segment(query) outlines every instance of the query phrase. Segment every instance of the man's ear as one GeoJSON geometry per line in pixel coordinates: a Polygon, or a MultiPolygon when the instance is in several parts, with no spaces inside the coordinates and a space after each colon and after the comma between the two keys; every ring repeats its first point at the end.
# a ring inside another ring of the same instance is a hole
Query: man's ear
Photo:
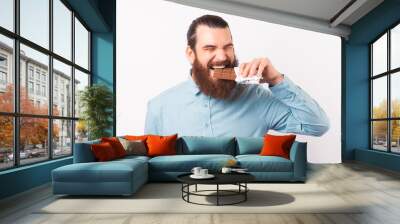
{"type": "Polygon", "coordinates": [[[189,47],[191,46],[187,46],[186,51],[186,56],[190,63],[193,65],[195,59],[195,55],[194,51],[189,47]]]}

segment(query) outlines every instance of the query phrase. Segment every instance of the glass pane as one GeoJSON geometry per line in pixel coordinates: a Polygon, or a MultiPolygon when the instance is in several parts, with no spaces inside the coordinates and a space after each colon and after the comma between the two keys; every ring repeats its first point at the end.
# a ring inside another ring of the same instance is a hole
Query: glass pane
{"type": "Polygon", "coordinates": [[[376,75],[387,71],[387,34],[385,34],[375,42],[372,46],[373,50],[372,54],[373,60],[373,75],[376,75]]]}
{"type": "Polygon", "coordinates": [[[0,166],[0,170],[3,169],[7,168],[12,167],[14,163],[13,144],[13,118],[9,116],[0,116],[0,166]]]}
{"type": "Polygon", "coordinates": [[[61,116],[66,117],[72,117],[72,85],[71,66],[65,64],[59,61],[54,59],[53,62],[53,115],[61,116]]]}
{"type": "Polygon", "coordinates": [[[54,16],[53,25],[53,51],[58,54],[70,60],[71,60],[71,51],[72,46],[71,42],[72,28],[72,24],[71,20],[72,16],[72,12],[59,0],[53,0],[53,18],[54,16]]]}
{"type": "Polygon", "coordinates": [[[85,87],[89,85],[89,75],[80,71],[80,70],[75,69],[75,117],[80,117],[81,112],[80,101],[80,96],[81,92],[85,89],[85,87]]]}
{"type": "Polygon", "coordinates": [[[83,120],[79,120],[75,122],[75,143],[87,141],[88,139],[88,129],[85,121],[83,120]]]}
{"type": "Polygon", "coordinates": [[[52,134],[53,140],[53,157],[58,157],[72,154],[72,121],[70,120],[53,120],[53,136],[52,134]]]}
{"type": "Polygon", "coordinates": [[[391,69],[394,69],[400,67],[400,24],[391,30],[391,69]]]}
{"type": "Polygon", "coordinates": [[[20,34],[27,39],[45,48],[48,48],[49,42],[49,0],[20,0],[20,34]]]}
{"type": "Polygon", "coordinates": [[[394,74],[392,74],[391,77],[391,116],[400,118],[400,72],[394,74]]]}
{"type": "Polygon", "coordinates": [[[14,88],[13,65],[13,40],[2,35],[0,35],[0,111],[5,112],[14,112],[14,88]]]}
{"type": "Polygon", "coordinates": [[[76,17],[75,19],[75,63],[79,65],[84,68],[89,69],[89,59],[88,61],[89,53],[89,33],[86,29],[80,22],[76,17]]]}
{"type": "Polygon", "coordinates": [[[373,149],[385,151],[387,151],[387,121],[373,121],[372,124],[372,131],[373,145],[373,149]]]}
{"type": "Polygon", "coordinates": [[[13,28],[13,19],[14,13],[13,0],[0,0],[0,7],[1,11],[0,16],[0,26],[1,26],[11,31],[15,30],[13,28]]]}
{"type": "Polygon", "coordinates": [[[391,140],[392,142],[391,147],[391,151],[393,152],[400,153],[400,120],[394,120],[392,121],[391,122],[391,140]]]}
{"type": "Polygon", "coordinates": [[[373,114],[372,118],[386,118],[387,116],[387,77],[385,76],[373,80],[373,114]]]}
{"type": "Polygon", "coordinates": [[[48,159],[49,158],[48,147],[48,119],[40,118],[21,117],[20,120],[20,164],[26,164],[48,159]]]}
{"type": "Polygon", "coordinates": [[[47,115],[48,113],[49,98],[48,89],[48,65],[49,57],[46,55],[26,46],[21,43],[20,70],[20,107],[21,113],[30,114],[34,114],[47,115]]]}

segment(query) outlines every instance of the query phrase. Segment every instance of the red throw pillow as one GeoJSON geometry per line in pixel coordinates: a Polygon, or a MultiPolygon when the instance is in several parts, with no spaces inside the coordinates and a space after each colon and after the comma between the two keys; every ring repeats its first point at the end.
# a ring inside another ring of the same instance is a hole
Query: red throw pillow
{"type": "Polygon", "coordinates": [[[176,153],[176,146],[177,134],[169,136],[162,136],[152,135],[148,136],[146,141],[148,148],[148,156],[155,157],[153,156],[170,155],[175,155],[176,153]]]}
{"type": "Polygon", "coordinates": [[[290,159],[290,149],[296,137],[296,135],[292,135],[276,136],[268,134],[267,133],[264,137],[264,142],[263,147],[260,153],[260,155],[265,156],[278,156],[290,159]]]}
{"type": "Polygon", "coordinates": [[[110,143],[110,144],[114,150],[117,157],[118,158],[125,157],[126,155],[126,151],[123,147],[123,146],[120,142],[118,138],[114,137],[103,137],[102,139],[101,137],[101,142],[106,142],[110,143]]]}
{"type": "Polygon", "coordinates": [[[107,142],[103,142],[98,144],[93,144],[91,145],[91,149],[97,161],[107,161],[112,160],[117,158],[117,157],[113,148],[111,144],[107,142]]]}
{"type": "Polygon", "coordinates": [[[146,141],[146,140],[149,135],[134,136],[132,135],[127,135],[123,137],[127,140],[134,141],[138,140],[145,141],[146,141]]]}

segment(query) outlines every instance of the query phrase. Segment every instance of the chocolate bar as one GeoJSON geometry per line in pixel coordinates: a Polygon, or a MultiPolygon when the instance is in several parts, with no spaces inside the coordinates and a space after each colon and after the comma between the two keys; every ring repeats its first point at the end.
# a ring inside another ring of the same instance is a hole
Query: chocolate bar
{"type": "Polygon", "coordinates": [[[235,68],[215,68],[214,71],[213,77],[217,78],[217,79],[234,80],[236,79],[236,75],[234,69],[235,68]]]}

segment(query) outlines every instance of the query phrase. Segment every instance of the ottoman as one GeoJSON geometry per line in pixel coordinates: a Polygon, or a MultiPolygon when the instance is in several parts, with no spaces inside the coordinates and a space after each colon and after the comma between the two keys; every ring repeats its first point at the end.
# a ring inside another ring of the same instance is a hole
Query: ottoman
{"type": "Polygon", "coordinates": [[[148,168],[147,159],[128,158],[118,160],[103,162],[75,163],[58,168],[52,171],[53,189],[53,194],[84,195],[131,195],[137,191],[141,186],[147,182],[148,178],[148,168]]]}

